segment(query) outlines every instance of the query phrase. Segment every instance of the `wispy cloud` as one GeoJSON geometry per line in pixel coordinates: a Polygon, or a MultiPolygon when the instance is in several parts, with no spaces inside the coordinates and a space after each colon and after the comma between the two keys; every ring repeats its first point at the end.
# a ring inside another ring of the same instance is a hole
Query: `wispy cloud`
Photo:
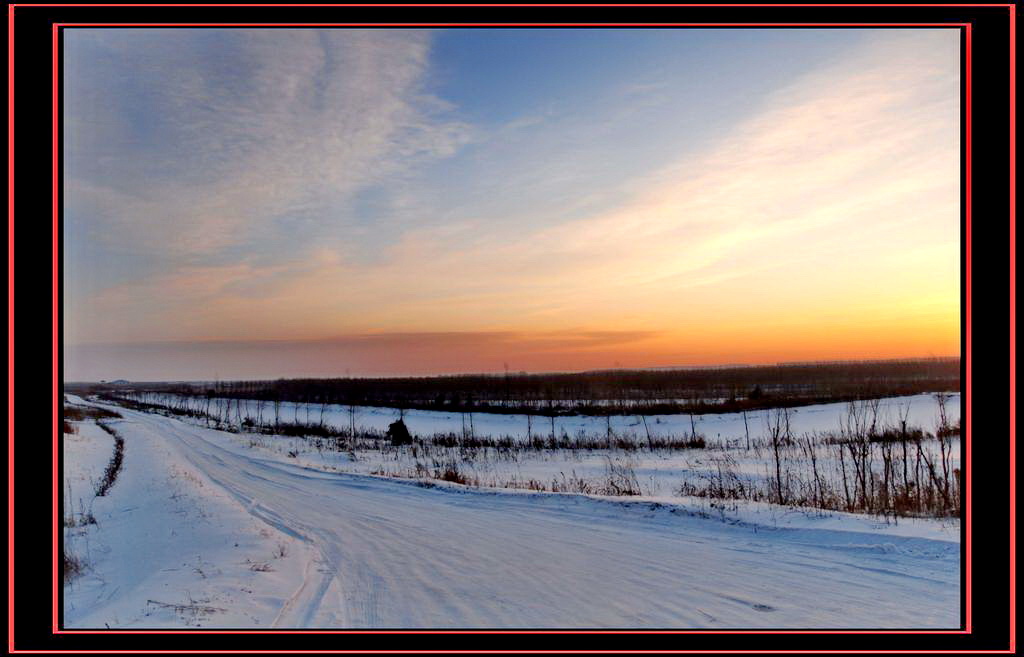
{"type": "Polygon", "coordinates": [[[409,170],[425,160],[451,155],[470,138],[470,127],[445,117],[447,106],[422,88],[431,45],[429,32],[274,30],[222,31],[226,45],[211,52],[200,47],[209,36],[194,30],[163,31],[73,30],[68,33],[69,58],[67,103],[69,161],[66,192],[68,205],[87,211],[96,231],[124,248],[192,256],[215,255],[232,246],[277,240],[279,250],[340,234],[346,220],[345,205],[359,189],[409,170]],[[107,71],[73,66],[76,55],[109,63],[107,71]],[[129,81],[127,88],[110,88],[119,76],[129,81]]]}
{"type": "Polygon", "coordinates": [[[454,362],[473,370],[471,354],[517,353],[530,363],[542,353],[608,351],[590,366],[608,366],[611,351],[644,359],[767,358],[799,334],[801,357],[879,355],[886,339],[894,350],[955,350],[959,309],[959,69],[957,35],[941,31],[881,32],[757,102],[725,134],[651,170],[622,165],[623,176],[611,182],[574,163],[603,156],[602,169],[615,169],[619,143],[597,139],[636,100],[666,93],[665,84],[619,85],[623,103],[570,121],[533,113],[486,133],[455,120],[458,113],[423,87],[430,68],[430,35],[421,32],[295,33],[282,40],[259,32],[239,37],[244,71],[171,67],[173,102],[162,131],[181,143],[169,151],[173,175],[153,176],[133,146],[120,164],[103,164],[95,176],[79,161],[68,182],[69,201],[94,215],[111,240],[142,250],[175,252],[174,265],[161,273],[121,280],[90,300],[90,310],[77,315],[79,341],[318,340],[374,334],[361,348],[387,343],[382,333],[398,334],[396,348],[423,365],[454,362]],[[441,160],[460,175],[433,188],[418,174],[441,160]],[[367,189],[388,190],[364,225],[358,208],[367,189]],[[486,161],[487,180],[479,181],[473,167],[486,161]],[[431,336],[456,336],[439,348],[431,336]]]}

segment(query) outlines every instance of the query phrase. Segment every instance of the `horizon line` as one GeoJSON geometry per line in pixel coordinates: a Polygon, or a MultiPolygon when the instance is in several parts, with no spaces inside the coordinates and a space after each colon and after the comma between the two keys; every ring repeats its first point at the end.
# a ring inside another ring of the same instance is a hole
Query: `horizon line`
{"type": "Polygon", "coordinates": [[[317,376],[265,377],[210,379],[160,379],[132,380],[121,378],[109,380],[62,380],[62,384],[109,384],[119,381],[126,381],[130,383],[198,383],[221,382],[294,380],[377,379],[423,379],[473,377],[532,376],[571,374],[594,374],[616,372],[632,372],[678,370],[682,371],[785,367],[843,365],[891,364],[936,361],[962,360],[962,354],[942,356],[903,357],[875,359],[846,359],[787,361],[779,361],[772,363],[727,363],[707,365],[664,365],[660,366],[596,368],[576,370],[543,370],[467,371],[458,373],[417,375],[413,374],[317,376]]]}

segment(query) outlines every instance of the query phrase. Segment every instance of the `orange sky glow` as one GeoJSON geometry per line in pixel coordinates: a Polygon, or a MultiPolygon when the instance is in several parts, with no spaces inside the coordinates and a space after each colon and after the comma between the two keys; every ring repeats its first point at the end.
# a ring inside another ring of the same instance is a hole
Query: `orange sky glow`
{"type": "MultiPolygon", "coordinates": [[[[388,163],[376,184],[388,189],[387,213],[373,220],[339,218],[367,193],[331,177],[381,161],[397,137],[388,132],[358,160],[334,161],[339,148],[321,150],[315,139],[293,156],[321,157],[326,192],[310,191],[314,174],[291,181],[277,171],[274,156],[293,157],[288,145],[224,171],[220,183],[168,181],[132,193],[68,175],[67,202],[109,219],[107,248],[133,254],[117,271],[104,272],[116,258],[100,259],[71,249],[65,263],[65,378],[199,379],[291,376],[385,375],[556,370],[947,356],[960,354],[960,242],[959,43],[955,31],[873,34],[761,95],[709,138],[646,166],[624,161],[621,181],[576,186],[523,209],[516,196],[536,184],[538,191],[579,170],[545,146],[551,139],[538,133],[533,155],[539,172],[508,168],[508,187],[459,200],[438,197],[426,183],[388,163]],[[165,217],[144,230],[137,217],[165,217]],[[263,217],[266,206],[284,208],[263,217]]],[[[429,166],[474,167],[494,149],[494,165],[554,119],[548,114],[482,130],[469,121],[417,129],[437,131],[432,145],[462,129],[466,133],[432,152],[429,166]]],[[[392,80],[423,76],[432,52],[428,42],[392,80]]],[[[390,107],[419,101],[414,92],[381,90],[366,98],[390,107]]],[[[359,47],[388,67],[403,55],[364,40],[359,47]]],[[[66,222],[65,239],[71,243],[100,229],[66,222]]],[[[606,136],[610,163],[624,147],[606,136]]],[[[414,119],[385,113],[380,120],[405,125],[414,119]]],[[[620,99],[624,113],[640,92],[632,89],[620,99]]],[[[583,128],[569,121],[552,135],[583,128]]],[[[296,99],[285,115],[308,108],[296,99]]],[[[284,73],[301,85],[303,70],[284,73]]],[[[465,187],[484,184],[466,173],[465,187]]]]}

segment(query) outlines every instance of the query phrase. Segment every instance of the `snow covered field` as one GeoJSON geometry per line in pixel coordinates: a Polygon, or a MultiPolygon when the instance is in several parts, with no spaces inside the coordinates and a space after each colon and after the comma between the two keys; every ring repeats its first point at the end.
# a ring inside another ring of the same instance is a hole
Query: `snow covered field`
{"type": "Polygon", "coordinates": [[[95,485],[113,451],[113,438],[92,422],[76,422],[78,435],[64,435],[65,518],[74,513],[75,527],[64,526],[64,546],[84,562],[84,571],[64,585],[64,620],[67,627],[195,627],[209,625],[264,627],[273,625],[314,552],[308,545],[252,516],[222,489],[182,457],[180,450],[144,424],[129,419],[103,420],[126,437],[124,468],[106,496],[94,496],[95,485]],[[95,518],[95,523],[80,524],[81,510],[95,518]]]}
{"type": "MultiPolygon", "coordinates": [[[[471,423],[475,436],[527,440],[528,435],[546,437],[552,433],[550,418],[538,415],[479,413],[468,414],[434,411],[409,410],[404,412],[404,420],[413,434],[424,436],[449,433],[461,434],[471,423]]],[[[273,403],[253,400],[232,400],[216,399],[211,402],[210,414],[235,418],[236,414],[255,423],[279,421],[320,424],[343,430],[350,427],[350,406],[282,402],[275,415],[273,403]]],[[[742,413],[693,415],[696,432],[711,442],[743,441],[748,433],[755,436],[762,433],[768,411],[749,411],[745,421],[742,413]]],[[[611,429],[614,435],[644,440],[648,430],[652,437],[688,436],[691,432],[691,417],[687,414],[665,415],[611,415],[611,429]]],[[[908,425],[934,428],[938,409],[933,394],[921,394],[880,400],[879,421],[884,424],[896,423],[901,405],[909,407],[908,425]]],[[[795,434],[836,430],[846,411],[847,403],[831,403],[791,409],[791,430],[795,434]]],[[[606,417],[571,415],[554,417],[555,436],[605,436],[608,428],[606,417]]],[[[355,406],[353,410],[357,430],[385,431],[390,423],[398,419],[400,412],[394,408],[355,406]]],[[[146,393],[144,401],[172,405],[184,403],[195,411],[205,408],[206,399],[186,398],[170,394],[146,393]]],[[[947,403],[947,412],[954,422],[960,418],[960,394],[952,393],[947,403]]]]}
{"type": "Polygon", "coordinates": [[[293,457],[279,447],[290,439],[222,432],[177,419],[118,408],[122,420],[107,420],[125,439],[124,467],[108,495],[87,501],[90,477],[109,459],[113,440],[95,426],[82,421],[78,435],[65,437],[65,479],[92,510],[97,523],[65,529],[65,541],[87,564],[84,572],[65,586],[65,624],[69,627],[457,627],[950,628],[959,625],[960,526],[950,521],[901,519],[897,525],[864,515],[808,512],[749,502],[726,509],[664,491],[628,498],[481,489],[330,471],[374,467],[363,458],[309,448],[293,457]]]}
{"type": "MultiPolygon", "coordinates": [[[[903,515],[947,515],[958,497],[960,453],[958,432],[943,442],[925,438],[918,443],[884,444],[868,440],[868,428],[898,430],[905,416],[907,431],[935,432],[940,422],[937,396],[923,395],[877,400],[877,410],[868,401],[856,403],[861,438],[850,435],[850,404],[841,403],[808,406],[786,410],[787,436],[779,452],[779,473],[775,469],[769,429],[777,410],[730,414],[586,417],[555,417],[556,427],[576,426],[576,433],[550,433],[550,418],[474,413],[471,420],[460,414],[409,411],[404,420],[420,444],[396,448],[380,438],[389,424],[401,416],[397,409],[331,406],[282,404],[278,409],[244,400],[211,400],[146,393],[144,400],[183,412],[208,413],[193,420],[207,426],[223,423],[241,430],[234,439],[238,444],[294,459],[297,464],[329,471],[424,479],[444,479],[478,486],[562,492],[655,496],[707,496],[746,501],[777,500],[772,493],[781,484],[787,504],[833,510],[868,510],[885,515],[886,508],[903,507],[903,515]],[[292,422],[305,423],[346,435],[354,424],[359,440],[257,434],[254,427],[292,422]],[[707,449],[679,449],[692,433],[706,439],[707,449]],[[552,435],[574,448],[527,446],[530,437],[545,444],[552,435]],[[864,452],[834,440],[865,440],[864,452]],[[660,439],[677,441],[674,447],[657,446],[660,439]]],[[[946,424],[959,427],[959,394],[953,394],[945,400],[946,424]]]]}

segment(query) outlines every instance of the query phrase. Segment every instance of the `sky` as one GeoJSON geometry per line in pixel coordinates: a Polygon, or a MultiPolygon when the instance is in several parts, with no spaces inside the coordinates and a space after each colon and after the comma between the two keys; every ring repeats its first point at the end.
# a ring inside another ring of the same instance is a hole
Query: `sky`
{"type": "Polygon", "coordinates": [[[566,370],[958,355],[960,342],[959,33],[941,29],[67,29],[64,33],[64,380],[180,380],[566,370]]]}

